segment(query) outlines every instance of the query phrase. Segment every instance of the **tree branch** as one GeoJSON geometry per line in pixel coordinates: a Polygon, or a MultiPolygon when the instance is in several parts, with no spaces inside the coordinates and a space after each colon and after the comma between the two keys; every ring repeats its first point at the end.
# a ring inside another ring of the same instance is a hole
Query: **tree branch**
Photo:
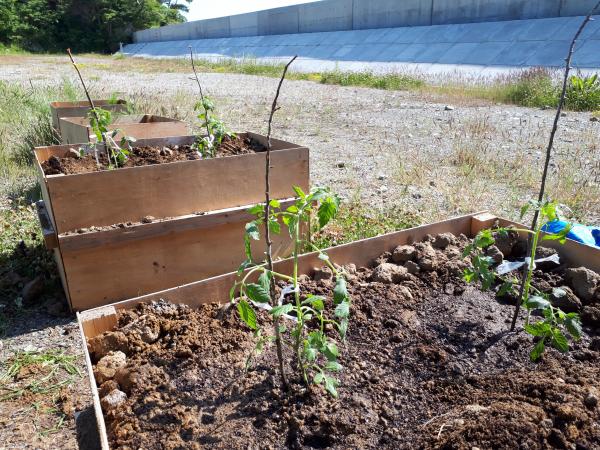
{"type": "Polygon", "coordinates": [[[192,67],[199,90],[202,105],[205,112],[205,121],[207,134],[207,138],[211,146],[213,141],[211,139],[211,135],[208,122],[209,114],[205,104],[205,99],[201,85],[195,66],[193,54],[193,49],[191,45],[189,46],[191,63],[192,67]]]}
{"type": "MultiPolygon", "coordinates": [[[[265,163],[265,208],[264,212],[265,222],[265,234],[267,250],[266,252],[267,260],[267,267],[270,272],[273,271],[272,248],[272,243],[269,226],[270,212],[270,176],[271,150],[272,146],[271,141],[272,123],[275,112],[279,109],[277,103],[282,85],[289,67],[298,56],[294,56],[286,65],[279,81],[275,96],[273,100],[268,122],[267,139],[267,145],[265,163]]],[[[279,319],[275,317],[274,321],[277,355],[279,363],[279,368],[283,387],[287,390],[288,386],[283,363],[283,353],[279,328],[279,319]]],[[[275,301],[275,286],[273,278],[271,276],[270,287],[271,298],[275,301]]]]}
{"type": "MultiPolygon", "coordinates": [[[[546,151],[546,155],[538,199],[539,205],[543,201],[545,193],[546,183],[555,137],[565,100],[571,66],[571,62],[577,40],[594,14],[600,7],[600,0],[590,11],[581,24],[571,42],[566,60],[561,93],[546,151]]],[[[523,298],[527,270],[529,266],[525,265],[523,279],[520,286],[520,290],[511,325],[511,331],[514,331],[523,298]]],[[[532,221],[531,230],[536,230],[539,215],[539,208],[536,208],[532,221]]],[[[530,235],[528,242],[528,248],[527,255],[531,255],[532,240],[530,235]]]]}

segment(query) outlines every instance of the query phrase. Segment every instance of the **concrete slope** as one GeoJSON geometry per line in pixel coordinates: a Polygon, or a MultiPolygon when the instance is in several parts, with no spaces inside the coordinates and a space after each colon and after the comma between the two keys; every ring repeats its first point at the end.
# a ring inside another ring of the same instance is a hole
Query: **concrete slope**
{"type": "MultiPolygon", "coordinates": [[[[257,36],[141,43],[130,44],[124,47],[124,53],[131,56],[154,57],[186,57],[191,45],[198,57],[210,59],[233,58],[254,58],[261,62],[280,62],[294,55],[300,56],[295,70],[322,71],[338,68],[342,70],[371,70],[382,72],[414,67],[431,72],[460,67],[477,74],[493,74],[508,68],[520,68],[538,66],[553,68],[562,66],[571,40],[584,18],[580,16],[508,21],[358,30],[257,36]]],[[[575,67],[583,69],[600,69],[600,19],[590,22],[578,42],[573,61],[575,67]]]]}

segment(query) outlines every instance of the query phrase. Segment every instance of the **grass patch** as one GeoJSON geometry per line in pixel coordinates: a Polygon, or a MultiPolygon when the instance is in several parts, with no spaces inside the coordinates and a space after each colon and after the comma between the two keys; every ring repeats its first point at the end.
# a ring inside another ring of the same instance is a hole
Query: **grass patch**
{"type": "Polygon", "coordinates": [[[342,204],[336,217],[320,232],[313,237],[313,241],[316,246],[323,249],[328,247],[346,243],[412,227],[419,225],[421,221],[418,215],[395,208],[387,209],[371,208],[363,204],[358,199],[346,204],[342,204]]]}

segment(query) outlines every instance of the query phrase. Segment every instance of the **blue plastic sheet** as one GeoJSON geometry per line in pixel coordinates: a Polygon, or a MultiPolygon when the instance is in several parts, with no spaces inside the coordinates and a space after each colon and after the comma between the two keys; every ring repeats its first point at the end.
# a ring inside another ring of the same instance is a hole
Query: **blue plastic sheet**
{"type": "MultiPolygon", "coordinates": [[[[567,236],[568,239],[571,239],[589,246],[600,248],[600,227],[588,226],[580,224],[574,224],[567,236]]],[[[551,233],[557,233],[564,229],[567,226],[568,222],[557,220],[549,222],[542,227],[542,230],[551,233]]]]}

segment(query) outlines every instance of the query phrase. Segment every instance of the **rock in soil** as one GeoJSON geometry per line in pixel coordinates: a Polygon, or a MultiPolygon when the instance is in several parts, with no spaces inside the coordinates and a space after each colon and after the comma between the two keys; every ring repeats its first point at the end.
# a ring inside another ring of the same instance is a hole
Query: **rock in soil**
{"type": "Polygon", "coordinates": [[[108,412],[114,409],[127,400],[127,395],[123,392],[117,389],[114,389],[100,400],[103,411],[108,412]]]}
{"type": "MultiPolygon", "coordinates": [[[[292,392],[281,391],[273,345],[252,360],[249,371],[245,371],[246,361],[256,344],[255,335],[241,323],[234,307],[222,316],[219,305],[201,305],[197,310],[161,301],[118,312],[118,332],[113,330],[89,341],[90,348],[107,355],[96,364],[95,373],[118,346],[128,352],[109,367],[117,367],[100,388],[104,398],[119,390],[105,415],[111,448],[190,448],[192,443],[216,449],[274,448],[388,449],[589,448],[596,448],[600,438],[597,413],[600,384],[600,347],[598,330],[585,325],[581,342],[570,341],[571,352],[563,354],[549,346],[538,364],[528,358],[535,341],[528,333],[508,333],[513,306],[496,300],[492,291],[484,292],[463,282],[462,273],[447,266],[465,262],[455,254],[466,245],[461,241],[436,251],[429,242],[415,244],[417,261],[430,260],[429,268],[409,276],[407,268],[389,262],[392,254],[385,254],[374,268],[359,268],[347,286],[352,301],[350,325],[345,343],[329,330],[340,351],[339,362],[345,369],[337,374],[339,399],[327,395],[319,385],[304,389],[291,366],[285,363],[292,392]],[[144,326],[153,330],[152,339],[144,339],[144,326]],[[394,280],[399,267],[403,276],[394,280]]],[[[327,309],[333,307],[332,284],[303,277],[300,293],[324,296],[327,309]]],[[[538,270],[533,274],[536,284],[551,289],[565,285],[564,272],[545,273],[538,270]]],[[[273,326],[269,314],[259,309],[257,319],[264,332],[273,326]]],[[[585,305],[582,316],[593,312],[585,305]]]]}
{"type": "Polygon", "coordinates": [[[120,351],[110,352],[105,356],[99,360],[94,369],[94,375],[98,383],[101,384],[113,378],[117,369],[118,369],[126,365],[126,355],[120,351]]]}
{"type": "Polygon", "coordinates": [[[581,300],[577,297],[569,287],[565,286],[561,286],[557,289],[553,289],[550,298],[552,305],[559,308],[563,311],[568,313],[573,312],[579,312],[582,306],[581,300]]]}
{"type": "Polygon", "coordinates": [[[392,258],[393,262],[398,264],[402,264],[408,261],[412,261],[415,257],[416,251],[414,247],[410,245],[401,245],[396,247],[392,253],[392,258]]]}
{"type": "Polygon", "coordinates": [[[570,268],[566,270],[565,275],[567,281],[570,285],[577,296],[579,296],[583,303],[587,304],[592,301],[595,295],[596,291],[600,286],[600,275],[584,267],[577,268],[570,268]]]}

